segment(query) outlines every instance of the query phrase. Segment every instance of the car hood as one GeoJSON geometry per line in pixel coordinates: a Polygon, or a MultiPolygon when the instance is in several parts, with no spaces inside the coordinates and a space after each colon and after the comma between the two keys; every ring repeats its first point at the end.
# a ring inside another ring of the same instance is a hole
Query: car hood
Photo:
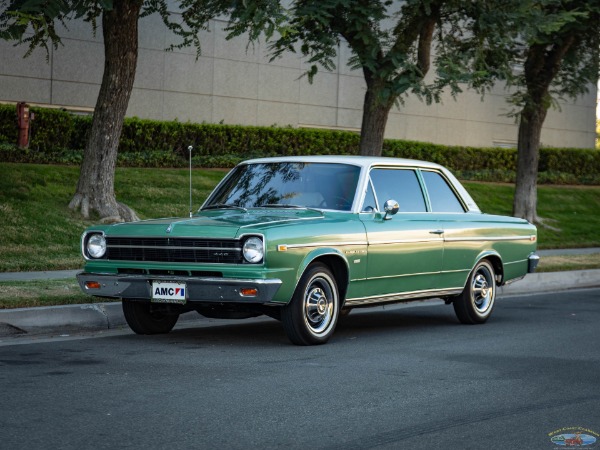
{"type": "Polygon", "coordinates": [[[311,219],[320,219],[324,217],[320,211],[301,209],[297,210],[287,209],[268,210],[262,209],[253,209],[246,212],[238,210],[219,210],[203,211],[190,218],[167,218],[115,224],[104,231],[106,236],[132,236],[201,237],[232,239],[238,237],[240,228],[261,227],[311,219]]]}

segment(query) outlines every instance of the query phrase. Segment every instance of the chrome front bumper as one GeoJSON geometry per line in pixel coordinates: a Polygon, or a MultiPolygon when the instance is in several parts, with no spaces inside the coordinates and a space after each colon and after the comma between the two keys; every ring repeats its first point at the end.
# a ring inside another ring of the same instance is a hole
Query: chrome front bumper
{"type": "Polygon", "coordinates": [[[84,293],[95,296],[134,299],[145,299],[150,300],[152,296],[152,281],[156,281],[186,283],[186,302],[228,302],[262,304],[270,303],[278,290],[282,282],[278,279],[248,279],[214,278],[168,277],[161,276],[151,277],[140,275],[97,274],[82,272],[76,275],[80,286],[84,293]],[[241,293],[241,289],[256,289],[257,293],[253,296],[246,296],[241,293]],[[89,288],[85,283],[98,282],[99,288],[89,288]]]}

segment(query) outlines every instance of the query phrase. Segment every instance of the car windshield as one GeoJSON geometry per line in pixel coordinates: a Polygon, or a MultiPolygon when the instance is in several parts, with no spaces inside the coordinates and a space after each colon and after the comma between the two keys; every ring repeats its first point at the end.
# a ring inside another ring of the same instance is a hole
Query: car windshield
{"type": "Polygon", "coordinates": [[[292,208],[297,207],[350,211],[354,200],[360,171],[359,167],[347,164],[331,163],[277,162],[279,163],[261,163],[242,165],[235,168],[225,181],[211,196],[203,209],[209,209],[239,207],[243,208],[274,207],[292,208]]]}

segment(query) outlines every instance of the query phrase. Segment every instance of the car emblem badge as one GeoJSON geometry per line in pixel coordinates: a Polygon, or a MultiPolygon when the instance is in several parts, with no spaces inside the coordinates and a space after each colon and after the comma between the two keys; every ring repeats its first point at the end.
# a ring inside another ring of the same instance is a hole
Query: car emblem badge
{"type": "Polygon", "coordinates": [[[171,224],[167,227],[166,232],[167,233],[171,233],[172,229],[172,224],[171,224]]]}

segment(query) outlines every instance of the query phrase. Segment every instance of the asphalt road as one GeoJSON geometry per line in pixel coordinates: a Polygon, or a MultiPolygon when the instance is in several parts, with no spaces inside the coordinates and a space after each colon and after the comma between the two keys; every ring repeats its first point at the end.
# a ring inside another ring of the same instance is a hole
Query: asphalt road
{"type": "MultiPolygon", "coordinates": [[[[550,449],[559,447],[550,441],[550,434],[567,427],[581,427],[600,434],[600,289],[500,299],[491,320],[483,326],[458,325],[451,306],[431,302],[403,308],[354,311],[340,324],[333,339],[323,347],[296,347],[289,344],[279,324],[269,319],[221,325],[217,321],[198,328],[180,328],[168,335],[155,337],[136,336],[125,330],[58,338],[11,338],[0,341],[0,448],[13,449],[161,448],[180,449],[278,448],[355,449],[550,449]]],[[[600,439],[587,448],[600,448],[600,439]]]]}

